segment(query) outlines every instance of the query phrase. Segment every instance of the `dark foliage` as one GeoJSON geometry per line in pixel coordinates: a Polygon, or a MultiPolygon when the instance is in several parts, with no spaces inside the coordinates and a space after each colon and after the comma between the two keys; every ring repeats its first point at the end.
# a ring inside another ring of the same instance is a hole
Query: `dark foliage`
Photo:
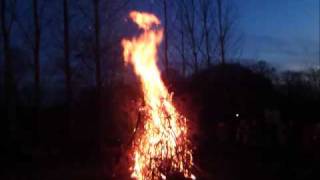
{"type": "MultiPolygon", "coordinates": [[[[319,107],[319,99],[309,95],[315,91],[308,86],[302,86],[292,82],[280,85],[274,84],[262,74],[250,70],[238,64],[224,64],[210,67],[189,78],[173,76],[167,81],[167,85],[176,92],[175,99],[178,109],[186,114],[193,122],[199,126],[198,131],[194,133],[194,140],[198,147],[196,151],[196,158],[198,177],[205,179],[257,179],[295,177],[299,179],[311,178],[316,168],[315,164],[319,158],[319,131],[317,125],[319,118],[315,107],[319,107]],[[236,174],[230,174],[226,171],[230,171],[236,174]]],[[[136,83],[129,83],[114,82],[113,86],[104,87],[103,91],[101,108],[103,113],[98,117],[97,99],[95,88],[83,89],[74,102],[68,113],[65,103],[47,106],[40,109],[39,124],[34,124],[31,106],[18,104],[16,110],[16,121],[10,126],[4,127],[9,134],[4,134],[2,144],[2,161],[8,169],[5,178],[13,177],[19,179],[19,175],[11,175],[21,172],[25,177],[47,179],[58,171],[61,173],[59,179],[69,179],[81,177],[86,180],[94,173],[97,179],[104,177],[112,177],[113,172],[121,161],[123,154],[128,146],[135,120],[128,120],[137,118],[137,104],[141,95],[138,86],[131,86],[136,83]],[[38,140],[33,142],[33,132],[36,126],[40,130],[38,140]],[[50,171],[56,168],[61,170],[50,171]]],[[[172,175],[171,179],[177,179],[180,175],[172,175]]]]}

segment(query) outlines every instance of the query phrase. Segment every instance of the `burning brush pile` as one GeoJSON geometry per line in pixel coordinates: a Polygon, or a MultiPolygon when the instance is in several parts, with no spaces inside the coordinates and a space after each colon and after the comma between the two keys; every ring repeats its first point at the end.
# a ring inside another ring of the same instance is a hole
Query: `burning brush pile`
{"type": "Polygon", "coordinates": [[[197,179],[191,172],[193,165],[192,146],[188,136],[188,122],[186,118],[177,111],[172,101],[172,93],[170,93],[162,81],[160,73],[156,63],[157,59],[157,50],[162,40],[163,34],[163,30],[160,26],[160,20],[152,14],[133,11],[129,14],[132,21],[137,24],[142,33],[137,37],[130,39],[124,39],[122,42],[124,59],[126,64],[132,64],[135,74],[140,78],[144,98],[144,105],[139,108],[141,115],[137,123],[129,152],[130,162],[130,169],[131,177],[138,180],[149,180],[166,179],[168,175],[175,173],[179,173],[188,179],[197,179]]]}

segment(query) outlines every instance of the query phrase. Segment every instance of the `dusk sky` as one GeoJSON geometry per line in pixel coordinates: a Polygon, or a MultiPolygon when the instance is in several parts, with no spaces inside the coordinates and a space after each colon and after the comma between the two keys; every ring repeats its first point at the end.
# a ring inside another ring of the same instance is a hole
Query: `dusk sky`
{"type": "MultiPolygon", "coordinates": [[[[294,70],[299,70],[319,66],[319,55],[320,51],[319,30],[320,17],[319,12],[319,0],[230,0],[236,3],[235,6],[237,10],[238,19],[237,22],[239,33],[242,37],[241,47],[242,51],[240,55],[240,59],[259,60],[264,60],[281,70],[287,69],[294,70]]],[[[149,1],[140,1],[132,0],[129,9],[153,11],[152,4],[159,4],[154,0],[150,0],[151,4],[150,5],[143,4],[149,1]]],[[[22,6],[27,6],[26,1],[22,1],[22,6]]]]}
{"type": "MultiPolygon", "coordinates": [[[[319,67],[320,62],[319,57],[320,50],[319,29],[320,18],[319,11],[320,5],[318,0],[230,0],[230,2],[234,2],[237,16],[237,28],[242,39],[241,48],[240,59],[257,60],[264,60],[271,64],[280,70],[300,70],[315,67],[319,67]]],[[[156,0],[150,0],[151,2],[156,3],[156,0]]]]}
{"type": "Polygon", "coordinates": [[[244,43],[245,45],[243,49],[242,58],[251,58],[264,60],[271,63],[275,66],[281,69],[290,69],[294,70],[303,69],[319,65],[319,20],[319,0],[269,0],[265,1],[261,0],[240,0],[236,2],[238,7],[239,19],[240,25],[244,35],[244,43]]]}

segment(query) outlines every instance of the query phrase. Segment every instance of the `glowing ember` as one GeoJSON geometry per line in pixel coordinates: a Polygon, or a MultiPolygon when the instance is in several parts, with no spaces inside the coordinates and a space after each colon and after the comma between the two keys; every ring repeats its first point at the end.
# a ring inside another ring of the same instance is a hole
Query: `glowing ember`
{"type": "Polygon", "coordinates": [[[130,40],[126,39],[122,40],[122,45],[124,49],[123,53],[125,62],[133,65],[135,72],[140,79],[144,96],[145,106],[140,108],[143,115],[141,119],[142,125],[135,129],[135,137],[132,144],[132,150],[130,154],[133,160],[130,170],[132,172],[131,177],[139,180],[166,179],[169,174],[177,172],[183,174],[185,178],[196,179],[191,170],[193,163],[191,144],[188,135],[187,118],[178,113],[172,102],[172,96],[168,91],[163,82],[160,76],[160,72],[156,64],[157,56],[157,49],[161,42],[163,35],[163,29],[159,27],[160,23],[159,19],[152,14],[133,11],[130,13],[130,17],[138,26],[144,32],[138,37],[130,40]]]}

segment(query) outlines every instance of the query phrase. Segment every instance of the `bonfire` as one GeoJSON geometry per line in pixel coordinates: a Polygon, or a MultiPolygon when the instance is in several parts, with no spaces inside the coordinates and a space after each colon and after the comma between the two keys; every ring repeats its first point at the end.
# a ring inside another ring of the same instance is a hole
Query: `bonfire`
{"type": "Polygon", "coordinates": [[[130,162],[130,169],[131,177],[138,180],[151,180],[166,179],[170,174],[179,173],[183,175],[186,179],[197,179],[192,172],[194,164],[193,158],[192,145],[189,136],[188,119],[177,111],[173,103],[172,96],[172,92],[169,92],[161,78],[161,74],[157,64],[157,50],[163,38],[163,31],[160,20],[156,16],[152,14],[142,12],[132,11],[129,16],[132,21],[136,24],[141,31],[140,35],[131,39],[122,39],[124,62],[129,65],[132,65],[135,73],[141,82],[144,104],[140,107],[138,107],[141,114],[138,124],[134,131],[134,137],[131,144],[129,152],[130,162]]]}

